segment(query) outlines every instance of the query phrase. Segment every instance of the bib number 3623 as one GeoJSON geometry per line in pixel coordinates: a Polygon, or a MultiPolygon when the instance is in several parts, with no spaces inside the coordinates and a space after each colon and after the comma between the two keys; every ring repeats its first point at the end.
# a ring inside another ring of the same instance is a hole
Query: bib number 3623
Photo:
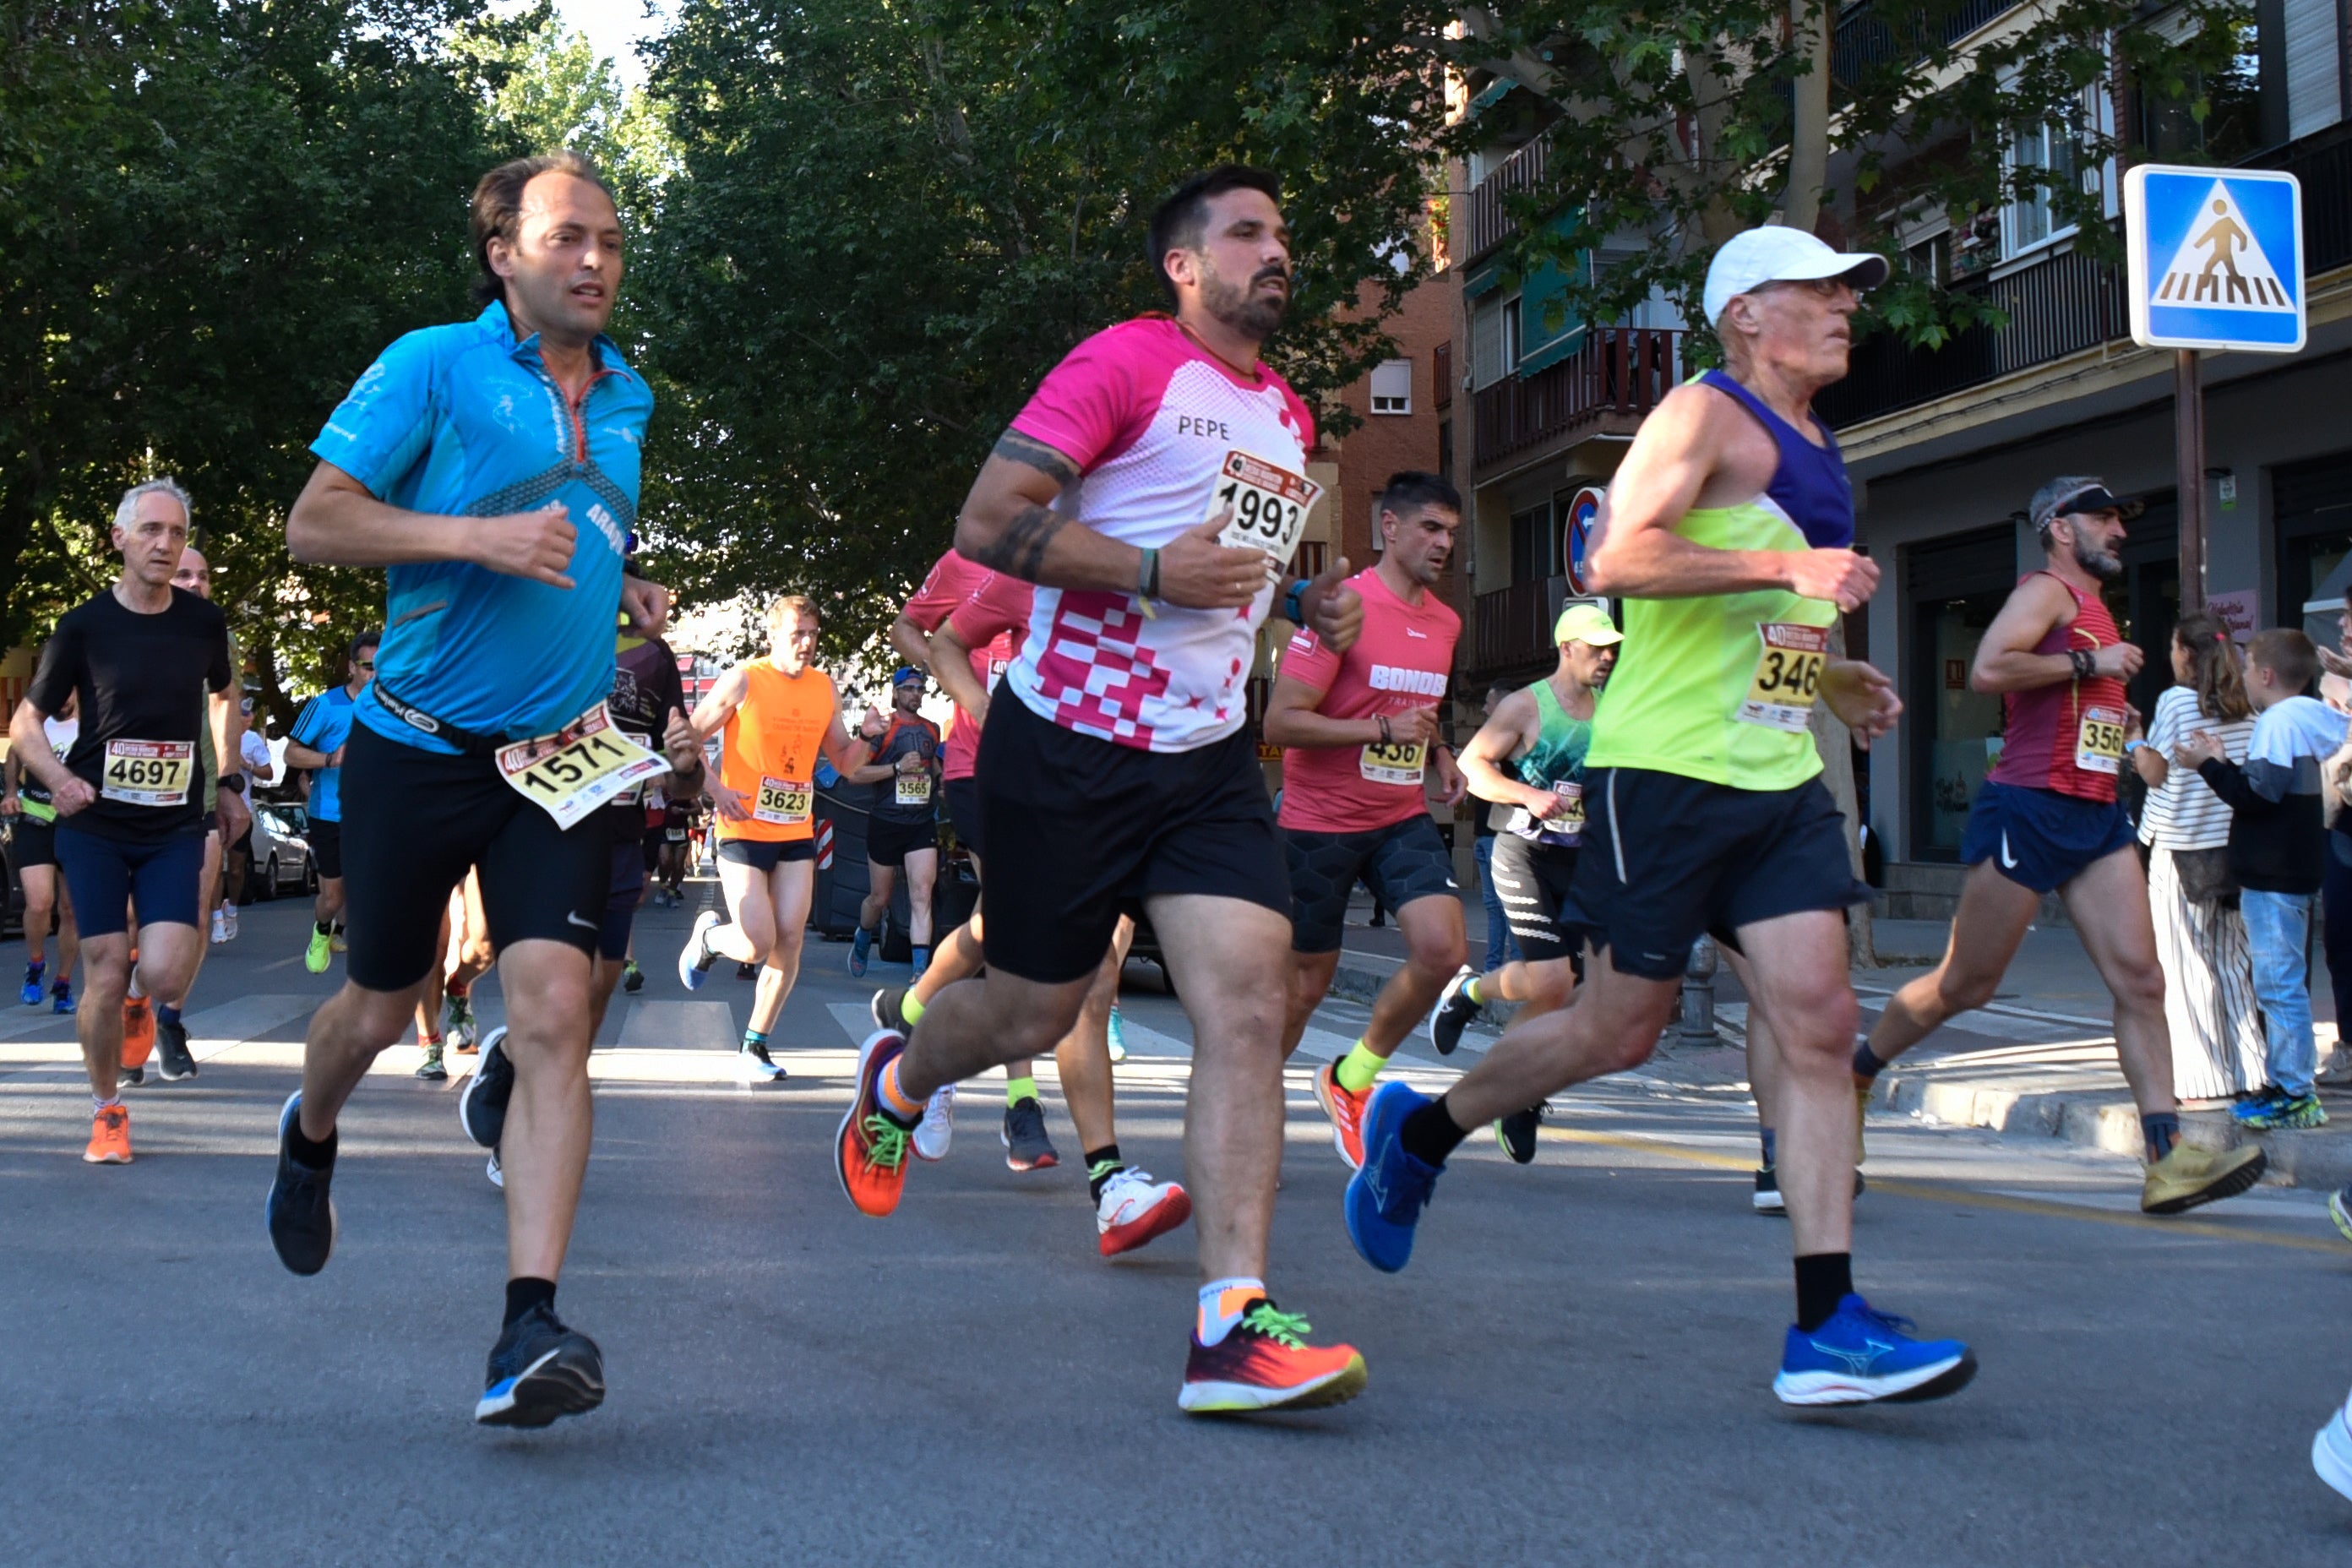
{"type": "Polygon", "coordinates": [[[1230,510],[1232,514],[1220,536],[1220,542],[1229,548],[1254,548],[1265,552],[1272,561],[1270,571],[1278,572],[1294,555],[1304,524],[1323,487],[1312,480],[1238,449],[1229,451],[1223,462],[1206,514],[1212,520],[1230,510]]]}
{"type": "Polygon", "coordinates": [[[1758,628],[1761,645],[1750,688],[1736,714],[1737,721],[1790,732],[1803,732],[1808,727],[1829,651],[1829,628],[1786,623],[1761,623],[1758,628]]]}
{"type": "Polygon", "coordinates": [[[194,744],[188,742],[156,742],[120,739],[107,742],[102,766],[100,793],[104,799],[129,805],[153,807],[179,806],[187,803],[194,769],[194,744]]]}
{"type": "Polygon", "coordinates": [[[2074,764],[2082,771],[2112,775],[2118,773],[2125,743],[2126,714],[2123,709],[2094,706],[2083,710],[2074,764]]]}
{"type": "Polygon", "coordinates": [[[762,776],[754,803],[752,819],[765,824],[788,826],[804,825],[811,819],[813,791],[810,783],[762,776]]]}
{"type": "Polygon", "coordinates": [[[602,703],[558,732],[503,746],[493,758],[503,781],[566,829],[641,782],[668,771],[668,761],[643,746],[614,724],[605,705],[602,703]]]}

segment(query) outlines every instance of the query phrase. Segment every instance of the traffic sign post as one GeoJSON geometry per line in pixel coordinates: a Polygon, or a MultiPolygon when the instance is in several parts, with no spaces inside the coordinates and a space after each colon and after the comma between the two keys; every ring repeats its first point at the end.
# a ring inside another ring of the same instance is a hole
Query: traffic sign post
{"type": "Polygon", "coordinates": [[[2175,351],[2176,459],[2181,613],[2203,607],[2205,600],[2204,437],[2199,354],[2206,350],[2294,353],[2305,344],[2306,326],[2300,188],[2294,175],[2280,172],[2140,164],[2126,172],[2124,194],[2131,336],[2140,345],[2175,351]]]}

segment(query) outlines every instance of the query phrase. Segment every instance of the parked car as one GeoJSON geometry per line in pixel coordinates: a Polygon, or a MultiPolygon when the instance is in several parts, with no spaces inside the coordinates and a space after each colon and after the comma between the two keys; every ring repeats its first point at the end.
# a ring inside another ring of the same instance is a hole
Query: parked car
{"type": "Polygon", "coordinates": [[[309,826],[305,807],[293,804],[275,804],[264,801],[256,804],[246,886],[249,898],[272,899],[285,891],[310,892],[316,889],[317,877],[307,838],[309,826]]]}

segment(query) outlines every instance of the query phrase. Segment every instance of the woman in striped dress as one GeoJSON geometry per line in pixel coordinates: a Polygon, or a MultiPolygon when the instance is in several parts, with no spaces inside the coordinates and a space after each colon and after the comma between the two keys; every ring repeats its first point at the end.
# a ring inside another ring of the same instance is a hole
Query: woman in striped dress
{"type": "Polygon", "coordinates": [[[2233,883],[2219,897],[2214,883],[2225,871],[2231,811],[2191,769],[2169,765],[2173,748],[2198,729],[2216,734],[2231,762],[2243,762],[2253,725],[2239,654],[2220,617],[2203,610],[2181,617],[2169,652],[2177,684],[2161,693],[2145,739],[2128,746],[2131,762],[2149,787],[2138,837],[2150,847],[2149,892],[2159,960],[2166,977],[2166,1009],[2172,1043],[2176,1092],[2183,1100],[2228,1099],[2256,1090],[2265,1082],[2264,1037],[2254,997],[2249,944],[2233,883]]]}

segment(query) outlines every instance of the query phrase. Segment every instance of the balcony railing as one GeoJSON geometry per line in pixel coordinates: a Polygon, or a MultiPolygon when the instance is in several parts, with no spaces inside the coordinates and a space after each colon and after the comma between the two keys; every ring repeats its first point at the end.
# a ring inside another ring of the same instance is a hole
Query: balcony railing
{"type": "MultiPolygon", "coordinates": [[[[1837,23],[1833,45],[1832,79],[1839,82],[1851,82],[1861,69],[1901,57],[1918,58],[1929,22],[1925,13],[1915,10],[1906,16],[1899,2],[1891,7],[1898,21],[1893,25],[1886,19],[1890,7],[1880,0],[1851,11],[1837,23]]],[[[1949,45],[2013,8],[2021,0],[1959,0],[1931,24],[1940,44],[1949,45]]]]}
{"type": "Polygon", "coordinates": [[[1511,375],[1475,394],[1475,462],[1481,468],[1612,415],[1638,421],[1681,379],[1684,332],[1674,329],[1607,327],[1588,329],[1584,342],[1566,358],[1529,375],[1511,375]]]}
{"type": "Polygon", "coordinates": [[[1473,605],[1470,672],[1482,674],[1531,662],[1549,662],[1551,649],[1550,634],[1568,593],[1565,576],[1533,579],[1476,596],[1473,605]]]}
{"type": "Polygon", "coordinates": [[[1543,178],[1549,139],[1539,137],[1513,154],[1475,186],[1470,194],[1467,250],[1462,258],[1465,266],[1480,260],[1517,230],[1504,205],[1506,196],[1533,189],[1543,178]]]}

